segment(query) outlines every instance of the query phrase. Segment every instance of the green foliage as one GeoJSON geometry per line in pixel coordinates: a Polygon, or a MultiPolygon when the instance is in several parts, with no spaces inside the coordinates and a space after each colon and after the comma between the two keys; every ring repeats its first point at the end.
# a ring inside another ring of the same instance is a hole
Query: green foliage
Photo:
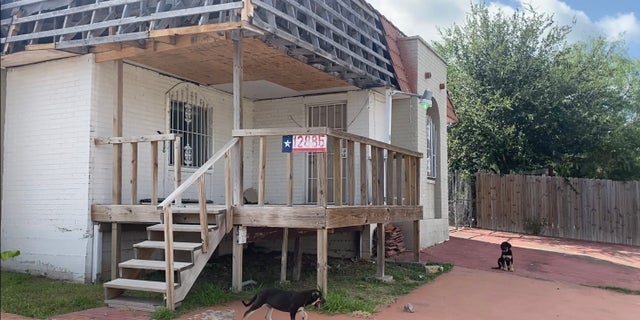
{"type": "Polygon", "coordinates": [[[20,273],[1,271],[1,311],[39,319],[43,319],[58,315],[103,306],[103,290],[101,285],[93,285],[74,283],[50,279],[43,277],[20,273]]]}
{"type": "Polygon", "coordinates": [[[20,255],[20,251],[18,250],[8,250],[0,253],[0,257],[2,261],[4,261],[15,257],[20,255]]]}
{"type": "Polygon", "coordinates": [[[161,307],[151,314],[151,319],[156,320],[168,320],[173,319],[177,317],[177,315],[176,311],[171,310],[165,307],[161,307]]]}
{"type": "Polygon", "coordinates": [[[444,41],[435,44],[436,50],[449,62],[448,85],[451,98],[457,109],[459,122],[449,128],[449,165],[452,170],[470,173],[481,171],[493,171],[499,173],[519,173],[552,166],[561,174],[566,176],[620,179],[640,179],[640,144],[638,132],[640,125],[640,62],[627,59],[621,42],[609,42],[602,38],[595,38],[587,43],[567,45],[565,40],[571,26],[557,26],[550,16],[538,14],[531,8],[508,15],[502,12],[492,14],[484,3],[474,5],[463,26],[455,25],[441,31],[444,41]]]}

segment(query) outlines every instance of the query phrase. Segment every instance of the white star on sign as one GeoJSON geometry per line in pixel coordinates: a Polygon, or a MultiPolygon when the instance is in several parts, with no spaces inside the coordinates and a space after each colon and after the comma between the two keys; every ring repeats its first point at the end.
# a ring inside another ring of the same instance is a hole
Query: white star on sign
{"type": "Polygon", "coordinates": [[[284,144],[286,148],[289,148],[291,144],[291,141],[290,140],[286,140],[285,142],[284,140],[284,144]]]}

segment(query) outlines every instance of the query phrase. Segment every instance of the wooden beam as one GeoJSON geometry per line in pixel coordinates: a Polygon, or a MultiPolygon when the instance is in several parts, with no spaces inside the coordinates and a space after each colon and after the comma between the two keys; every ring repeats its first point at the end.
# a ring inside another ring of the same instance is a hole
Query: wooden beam
{"type": "MultiPolygon", "coordinates": [[[[233,130],[239,130],[243,128],[243,97],[242,86],[244,74],[243,53],[243,34],[242,30],[232,30],[233,52],[233,79],[232,83],[233,91],[233,130]]],[[[236,148],[237,159],[235,159],[234,182],[234,203],[239,206],[243,206],[243,173],[244,163],[243,154],[244,142],[241,137],[236,148]]]]}
{"type": "MultiPolygon", "coordinates": [[[[116,145],[119,144],[139,142],[167,141],[175,140],[177,138],[176,134],[168,134],[148,135],[140,136],[122,137],[122,132],[120,131],[117,136],[111,137],[101,137],[93,139],[96,145],[112,144],[116,145]]],[[[116,132],[113,133],[116,134],[116,132]]]]}
{"type": "Polygon", "coordinates": [[[313,206],[297,207],[277,206],[238,206],[233,208],[234,212],[234,225],[242,225],[256,227],[277,227],[282,228],[295,226],[297,228],[302,228],[315,229],[324,227],[325,223],[325,210],[323,207],[313,206]]]}
{"type": "Polygon", "coordinates": [[[326,211],[326,227],[331,229],[336,228],[352,226],[356,226],[374,223],[401,222],[408,222],[420,219],[422,218],[422,206],[348,206],[343,207],[328,207],[326,211]]]}
{"type": "Polygon", "coordinates": [[[118,223],[159,223],[161,210],[154,206],[146,205],[91,205],[91,217],[93,222],[118,223]]]}
{"type": "MultiPolygon", "coordinates": [[[[182,165],[182,148],[181,139],[180,135],[175,137],[174,146],[174,190],[178,188],[181,185],[182,179],[181,169],[182,165]]],[[[182,205],[182,199],[179,195],[175,200],[175,205],[182,205]]]]}
{"type": "Polygon", "coordinates": [[[165,29],[155,30],[151,30],[149,35],[150,39],[159,38],[170,36],[185,35],[189,35],[207,33],[213,33],[234,30],[242,28],[242,22],[225,22],[214,24],[202,25],[183,27],[165,29]]]}
{"type": "Polygon", "coordinates": [[[326,297],[328,293],[327,281],[328,279],[328,259],[327,261],[328,253],[328,229],[318,229],[317,232],[317,287],[323,294],[326,297]]]}

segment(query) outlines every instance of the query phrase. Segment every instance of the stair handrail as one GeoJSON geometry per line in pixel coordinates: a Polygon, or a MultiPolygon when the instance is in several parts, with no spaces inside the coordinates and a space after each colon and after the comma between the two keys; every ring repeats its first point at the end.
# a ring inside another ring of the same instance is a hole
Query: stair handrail
{"type": "Polygon", "coordinates": [[[158,205],[158,208],[164,209],[167,207],[203,175],[234,146],[239,140],[239,138],[235,137],[228,142],[220,149],[200,167],[187,179],[168,196],[158,205]]]}
{"type": "MultiPolygon", "coordinates": [[[[194,183],[204,177],[204,175],[214,164],[231,150],[238,142],[240,138],[234,137],[228,142],[210,158],[158,205],[158,208],[161,208],[163,213],[165,248],[165,260],[166,264],[165,273],[165,280],[166,286],[165,297],[167,307],[172,311],[175,307],[174,293],[173,238],[173,227],[172,202],[179,198],[182,194],[188,188],[194,183]]],[[[206,230],[207,226],[202,225],[207,223],[206,217],[200,217],[201,229],[206,230]]],[[[205,210],[206,212],[206,199],[200,198],[200,202],[204,201],[205,210]]],[[[208,235],[205,239],[203,234],[203,241],[207,241],[208,235]]],[[[201,208],[204,205],[201,202],[200,204],[201,208]]],[[[230,198],[225,201],[230,201],[230,198]]]]}

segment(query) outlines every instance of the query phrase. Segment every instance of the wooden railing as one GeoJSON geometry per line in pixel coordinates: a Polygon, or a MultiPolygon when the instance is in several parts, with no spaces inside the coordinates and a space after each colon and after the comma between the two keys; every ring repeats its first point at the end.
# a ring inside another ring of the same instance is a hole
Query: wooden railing
{"type": "MultiPolygon", "coordinates": [[[[130,187],[130,205],[136,205],[138,201],[138,176],[139,158],[138,145],[141,143],[150,143],[151,147],[149,168],[151,168],[151,183],[150,198],[151,204],[157,204],[158,200],[158,188],[159,174],[158,169],[159,147],[159,142],[174,141],[174,147],[175,183],[176,187],[180,185],[181,177],[181,161],[182,157],[181,148],[181,137],[174,134],[162,134],[158,135],[150,135],[130,137],[119,137],[95,138],[95,145],[101,145],[110,144],[114,146],[114,158],[112,174],[112,205],[118,205],[122,204],[122,187],[123,173],[122,169],[123,159],[123,144],[129,144],[131,149],[130,172],[131,172],[130,187]]],[[[113,222],[111,234],[112,239],[111,264],[111,279],[115,279],[117,276],[118,265],[121,253],[120,246],[120,235],[121,225],[117,222],[113,222]]],[[[181,199],[177,196],[174,200],[180,204],[181,199]]]]}
{"type": "MultiPolygon", "coordinates": [[[[337,206],[352,205],[419,205],[419,159],[423,157],[421,153],[371,139],[334,129],[323,127],[308,128],[241,129],[233,131],[233,136],[246,138],[253,137],[259,139],[258,180],[258,205],[264,205],[266,189],[267,137],[278,137],[288,135],[326,135],[327,139],[333,139],[333,177],[341,177],[346,176],[345,191],[346,198],[343,198],[343,183],[341,178],[333,180],[333,199],[332,204],[337,206]],[[356,200],[356,186],[358,182],[360,190],[360,197],[356,200]],[[359,174],[356,170],[356,161],[359,161],[359,174]],[[360,151],[356,159],[356,144],[360,151]],[[346,166],[341,160],[346,158],[346,166]]],[[[325,208],[328,204],[328,180],[327,165],[328,157],[326,153],[317,153],[317,205],[325,208]]],[[[287,158],[286,168],[288,184],[286,205],[293,205],[293,153],[288,153],[287,158]]]]}
{"type": "MultiPolygon", "coordinates": [[[[112,180],[113,192],[112,204],[122,204],[122,164],[123,162],[122,149],[123,144],[129,144],[131,149],[130,172],[131,172],[130,187],[130,204],[135,205],[138,201],[138,176],[139,158],[138,145],[141,143],[150,143],[151,147],[150,157],[151,179],[151,183],[150,200],[152,204],[158,204],[158,188],[159,174],[158,170],[159,160],[159,142],[174,141],[174,145],[175,185],[177,188],[180,184],[181,178],[181,164],[182,154],[180,146],[181,137],[174,134],[161,134],[157,135],[150,135],[130,137],[119,137],[95,138],[95,145],[113,144],[114,148],[115,160],[113,166],[112,180]]],[[[182,199],[175,199],[179,203],[182,199]]]]}
{"type": "Polygon", "coordinates": [[[230,231],[233,223],[231,206],[233,201],[230,196],[232,187],[230,182],[231,166],[231,156],[230,152],[237,143],[239,138],[233,138],[219,150],[204,164],[199,168],[157,206],[163,210],[165,248],[165,257],[166,267],[165,271],[166,295],[167,306],[174,306],[174,287],[173,244],[173,222],[172,205],[174,201],[178,200],[183,192],[184,192],[197,181],[198,185],[199,218],[202,243],[202,252],[206,253],[209,249],[208,222],[206,203],[207,204],[204,174],[219,160],[224,156],[225,158],[225,185],[226,221],[225,226],[218,226],[218,228],[225,228],[226,232],[230,231]]]}

